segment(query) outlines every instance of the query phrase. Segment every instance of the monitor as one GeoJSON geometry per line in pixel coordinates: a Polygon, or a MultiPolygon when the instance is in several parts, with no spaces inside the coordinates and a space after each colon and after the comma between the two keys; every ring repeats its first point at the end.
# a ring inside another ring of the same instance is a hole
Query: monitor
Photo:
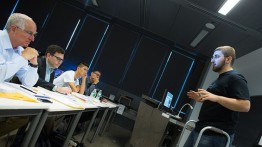
{"type": "Polygon", "coordinates": [[[172,111],[171,108],[172,110],[172,105],[171,105],[173,100],[173,96],[174,97],[172,93],[166,89],[165,90],[162,100],[161,105],[162,110],[168,112],[172,112],[172,111]]]}

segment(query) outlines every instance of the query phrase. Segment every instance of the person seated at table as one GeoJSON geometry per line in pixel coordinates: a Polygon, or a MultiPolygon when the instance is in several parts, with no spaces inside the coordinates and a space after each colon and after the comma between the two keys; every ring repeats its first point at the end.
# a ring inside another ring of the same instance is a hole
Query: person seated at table
{"type": "MultiPolygon", "coordinates": [[[[97,70],[93,71],[92,71],[90,76],[87,76],[86,81],[86,88],[84,94],[88,96],[90,96],[91,92],[95,89],[98,89],[97,85],[98,85],[101,75],[101,72],[97,70]]],[[[76,133],[83,131],[83,123],[89,120],[91,120],[92,117],[94,113],[93,111],[89,111],[91,112],[86,112],[82,113],[81,117],[80,118],[79,122],[76,128],[76,133]]],[[[98,116],[99,118],[102,114],[100,111],[98,114],[98,116]]],[[[100,100],[104,102],[108,101],[105,99],[100,100]]],[[[83,80],[80,80],[80,84],[82,81],[83,80]]]]}
{"type": "MultiPolygon", "coordinates": [[[[61,75],[54,79],[53,84],[57,86],[71,88],[73,92],[79,92],[77,93],[83,94],[85,89],[86,84],[84,81],[80,86],[79,82],[79,78],[81,78],[85,81],[87,76],[88,66],[87,64],[82,62],[77,66],[77,70],[76,71],[70,70],[63,73],[61,75]]],[[[43,130],[46,135],[50,135],[57,130],[60,126],[65,117],[63,116],[57,116],[53,117],[50,117],[46,122],[43,130]]]]}
{"type": "Polygon", "coordinates": [[[63,48],[57,45],[49,45],[45,53],[45,57],[39,57],[38,60],[38,70],[39,78],[35,86],[39,86],[45,88],[49,90],[58,92],[64,94],[68,94],[72,92],[71,88],[67,87],[57,86],[53,84],[54,79],[55,75],[55,71],[62,63],[64,59],[64,54],[65,52],[63,48]]]}
{"type": "MultiPolygon", "coordinates": [[[[97,89],[97,84],[99,83],[100,75],[101,77],[101,72],[97,70],[93,71],[92,71],[90,76],[87,76],[86,81],[86,86],[85,90],[84,95],[90,96],[91,92],[95,89],[97,89]]],[[[82,79],[80,79],[80,84],[82,83],[82,79]]]]}
{"type": "MultiPolygon", "coordinates": [[[[29,44],[34,41],[37,33],[37,28],[36,24],[33,19],[28,16],[24,14],[18,13],[13,13],[7,20],[6,28],[4,30],[0,30],[0,82],[9,82],[15,74],[18,78],[22,84],[30,87],[34,85],[38,81],[37,66],[38,66],[37,59],[38,53],[36,49],[29,47],[29,44]]],[[[24,125],[28,122],[28,117],[11,117],[7,118],[1,118],[0,123],[0,137],[10,132],[19,128],[24,125]]]]}
{"type": "Polygon", "coordinates": [[[85,89],[86,85],[86,80],[87,76],[88,66],[87,64],[82,62],[77,66],[77,70],[76,71],[70,70],[63,73],[61,75],[54,79],[53,84],[57,86],[68,87],[70,87],[71,88],[73,92],[78,92],[76,93],[84,94],[85,89]],[[81,86],[79,83],[79,78],[83,79],[82,80],[81,86]]]}
{"type": "MultiPolygon", "coordinates": [[[[86,88],[84,94],[85,95],[90,96],[90,95],[94,89],[98,89],[98,84],[101,76],[101,72],[98,70],[94,70],[96,71],[92,71],[90,76],[87,76],[86,81],[86,88]]],[[[103,102],[107,102],[107,99],[103,98],[100,100],[103,102]]],[[[82,79],[79,80],[81,85],[82,82],[82,79]]]]}

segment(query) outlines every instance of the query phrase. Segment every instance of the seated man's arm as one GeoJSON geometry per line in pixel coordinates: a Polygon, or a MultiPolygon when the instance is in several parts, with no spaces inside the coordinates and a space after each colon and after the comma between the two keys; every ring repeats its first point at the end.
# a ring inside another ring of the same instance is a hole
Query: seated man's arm
{"type": "Polygon", "coordinates": [[[82,76],[82,81],[80,86],[79,89],[80,89],[79,92],[80,94],[84,94],[86,86],[86,80],[87,76],[83,77],[82,76]]]}
{"type": "Polygon", "coordinates": [[[39,76],[37,72],[37,68],[33,67],[27,67],[28,69],[23,68],[17,72],[16,76],[18,77],[22,84],[23,85],[31,87],[35,85],[37,83],[39,76]]]}
{"type": "Polygon", "coordinates": [[[0,54],[0,82],[5,82],[3,81],[11,79],[16,73],[17,73],[20,68],[27,66],[28,62],[28,61],[23,58],[24,57],[18,56],[11,61],[6,62],[5,58],[0,54]]]}
{"type": "Polygon", "coordinates": [[[69,85],[72,90],[72,92],[79,92],[80,88],[79,84],[77,87],[74,82],[68,82],[69,85]]]}
{"type": "Polygon", "coordinates": [[[16,74],[20,81],[23,85],[30,86],[30,87],[35,85],[39,77],[38,73],[37,72],[38,68],[38,64],[37,59],[38,53],[34,48],[28,47],[27,47],[20,53],[22,57],[30,62],[30,67],[29,65],[21,67],[16,74]]]}
{"type": "Polygon", "coordinates": [[[48,82],[43,79],[39,77],[39,78],[35,86],[39,86],[47,89],[52,91],[55,86],[53,83],[48,82]]]}

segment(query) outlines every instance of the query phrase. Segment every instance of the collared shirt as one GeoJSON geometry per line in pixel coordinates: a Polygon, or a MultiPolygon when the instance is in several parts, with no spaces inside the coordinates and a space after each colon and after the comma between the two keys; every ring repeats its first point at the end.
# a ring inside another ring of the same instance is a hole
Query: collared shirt
{"type": "Polygon", "coordinates": [[[10,39],[6,30],[0,30],[0,82],[4,82],[5,81],[7,82],[11,80],[14,75],[16,75],[19,79],[23,85],[30,86],[30,87],[35,85],[38,79],[37,68],[35,68],[28,66],[28,61],[21,56],[22,51],[24,50],[23,47],[19,46],[17,48],[13,48],[10,39]]]}
{"type": "Polygon", "coordinates": [[[50,76],[54,70],[55,69],[51,68],[47,60],[46,61],[46,68],[45,81],[49,82],[50,80],[50,76]]]}

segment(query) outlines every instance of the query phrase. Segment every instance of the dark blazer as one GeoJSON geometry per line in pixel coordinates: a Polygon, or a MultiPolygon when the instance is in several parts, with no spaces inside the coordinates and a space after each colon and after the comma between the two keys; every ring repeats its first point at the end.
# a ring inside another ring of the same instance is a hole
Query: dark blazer
{"type": "Polygon", "coordinates": [[[54,78],[55,74],[55,71],[51,73],[50,77],[50,81],[48,82],[45,81],[46,65],[46,58],[40,58],[36,59],[38,60],[38,71],[37,71],[39,75],[39,78],[35,86],[40,86],[49,90],[52,90],[55,85],[53,83],[54,78]]]}

